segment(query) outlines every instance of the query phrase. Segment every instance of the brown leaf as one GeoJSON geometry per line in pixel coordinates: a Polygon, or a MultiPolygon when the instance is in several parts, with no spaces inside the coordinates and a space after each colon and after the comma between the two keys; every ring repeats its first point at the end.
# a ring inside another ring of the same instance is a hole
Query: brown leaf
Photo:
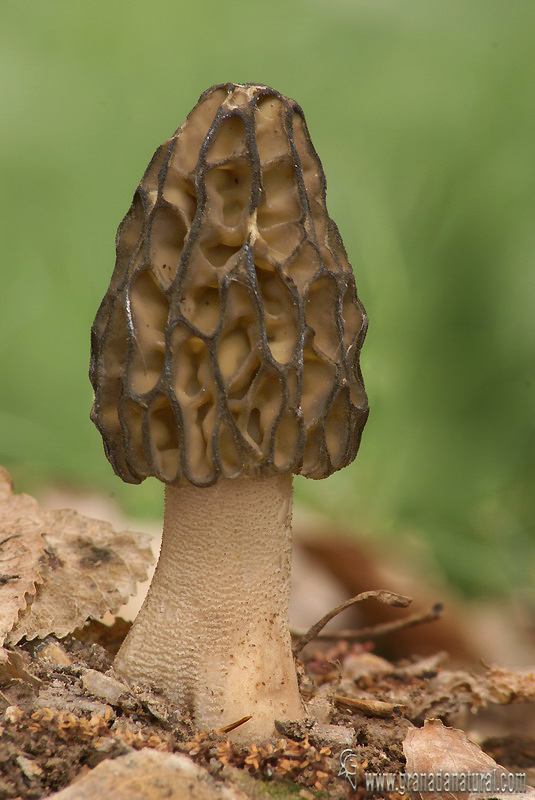
{"type": "MultiPolygon", "coordinates": [[[[474,792],[469,791],[475,786],[468,783],[464,792],[462,783],[455,789],[445,785],[445,774],[457,774],[460,778],[461,774],[493,774],[495,769],[498,782],[500,775],[509,775],[508,771],[483,752],[480,747],[470,740],[462,730],[446,727],[437,719],[425,720],[424,728],[414,728],[409,731],[403,743],[403,748],[406,759],[406,773],[419,776],[423,773],[429,777],[442,773],[443,783],[441,790],[424,791],[421,785],[414,794],[420,797],[449,800],[475,800],[479,798],[496,796],[496,791],[482,784],[479,790],[474,792]]],[[[527,793],[519,794],[507,793],[507,798],[535,796],[535,790],[527,786],[527,793]]]]}
{"type": "Polygon", "coordinates": [[[25,608],[35,593],[36,585],[41,579],[40,575],[41,571],[40,560],[44,555],[45,550],[43,517],[35,500],[28,495],[12,493],[12,484],[7,472],[0,466],[0,646],[14,625],[21,610],[25,608]]]}
{"type": "Polygon", "coordinates": [[[14,680],[23,681],[32,685],[38,689],[42,684],[42,681],[30,673],[26,668],[20,654],[16,652],[0,647],[0,682],[14,680]]]}
{"type": "Polygon", "coordinates": [[[43,638],[52,632],[61,638],[83,624],[91,617],[99,618],[109,611],[113,613],[136,591],[136,582],[145,580],[147,569],[153,558],[148,536],[125,531],[120,533],[115,532],[109,523],[86,518],[71,510],[47,511],[42,512],[46,527],[45,540],[46,548],[42,566],[41,583],[30,606],[20,613],[18,621],[8,638],[9,643],[17,643],[24,635],[29,639],[36,637],[43,638]]]}

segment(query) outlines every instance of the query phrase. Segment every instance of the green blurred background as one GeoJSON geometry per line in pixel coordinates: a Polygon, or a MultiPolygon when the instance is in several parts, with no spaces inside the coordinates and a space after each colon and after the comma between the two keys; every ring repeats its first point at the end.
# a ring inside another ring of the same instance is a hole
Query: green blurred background
{"type": "Polygon", "coordinates": [[[451,584],[472,596],[529,587],[534,575],[535,379],[535,252],[533,151],[535,142],[535,3],[531,0],[297,0],[205,0],[198,2],[123,0],[2,0],[0,11],[0,143],[2,246],[0,305],[0,460],[12,471],[19,489],[33,490],[44,482],[68,484],[116,495],[130,513],[160,514],[162,488],[154,480],[133,488],[115,478],[103,454],[101,440],[88,418],[92,392],[87,378],[90,326],[113,269],[115,232],[153,150],[175,130],[206,87],[224,81],[268,83],[301,103],[329,181],[328,209],[341,230],[371,322],[362,362],[372,410],[357,462],[325,482],[296,480],[297,500],[325,512],[375,541],[380,537],[389,548],[422,541],[451,584]]]}

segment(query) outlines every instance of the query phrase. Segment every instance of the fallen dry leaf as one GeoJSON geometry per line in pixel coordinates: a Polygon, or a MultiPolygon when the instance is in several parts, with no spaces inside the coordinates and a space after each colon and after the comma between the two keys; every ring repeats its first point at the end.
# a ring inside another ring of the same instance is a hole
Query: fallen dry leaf
{"type": "Polygon", "coordinates": [[[45,551],[43,518],[36,501],[28,495],[12,493],[12,484],[7,472],[0,466],[0,645],[4,642],[7,634],[13,627],[21,610],[24,609],[35,593],[36,585],[41,579],[41,568],[40,561],[45,551]]]}
{"type": "Polygon", "coordinates": [[[30,673],[26,668],[20,654],[16,652],[0,647],[0,682],[12,681],[10,680],[25,681],[38,689],[42,684],[42,681],[30,673]]]}
{"type": "Polygon", "coordinates": [[[42,510],[46,531],[44,536],[46,547],[41,566],[41,580],[32,603],[20,613],[16,624],[8,636],[9,643],[14,644],[24,636],[29,639],[37,637],[43,638],[51,633],[64,636],[85,623],[90,617],[99,618],[109,611],[113,613],[135,592],[137,582],[147,578],[147,568],[153,560],[148,536],[126,531],[117,534],[109,523],[87,518],[72,510],[46,511],[42,510]]]}
{"type": "MultiPolygon", "coordinates": [[[[29,639],[37,637],[43,638],[52,633],[64,637],[92,617],[97,619],[108,612],[115,612],[136,590],[137,583],[146,579],[148,566],[154,561],[148,536],[129,532],[116,533],[108,523],[86,518],[71,510],[48,511],[40,508],[31,496],[13,493],[13,487],[7,471],[0,467],[0,647],[5,642],[15,644],[25,636],[29,639]]],[[[7,655],[0,662],[7,663],[7,655]]]]}
{"type": "MultiPolygon", "coordinates": [[[[463,731],[447,727],[438,719],[425,720],[423,728],[416,728],[409,730],[403,742],[403,748],[406,759],[406,773],[418,777],[423,773],[428,777],[442,774],[443,783],[441,787],[428,787],[430,791],[424,791],[420,784],[417,791],[413,793],[423,797],[448,800],[474,800],[478,798],[493,797],[497,795],[495,788],[483,783],[477,787],[469,782],[464,787],[460,779],[461,774],[470,773],[474,776],[482,774],[496,775],[499,787],[500,776],[510,774],[507,770],[482,751],[480,747],[470,740],[463,731]],[[459,776],[459,787],[445,786],[446,774],[459,776]]],[[[510,798],[535,797],[535,789],[526,786],[527,792],[509,793],[503,796],[510,798]]]]}

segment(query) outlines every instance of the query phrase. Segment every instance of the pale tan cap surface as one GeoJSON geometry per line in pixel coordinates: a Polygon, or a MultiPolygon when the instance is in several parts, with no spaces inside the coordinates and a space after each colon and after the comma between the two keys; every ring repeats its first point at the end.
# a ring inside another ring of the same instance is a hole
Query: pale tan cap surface
{"type": "Polygon", "coordinates": [[[368,409],[358,360],[367,322],[341,238],[326,209],[324,173],[308,133],[301,108],[295,102],[264,86],[226,84],[207,90],[176,134],[156,151],[117,234],[117,265],[93,326],[90,376],[96,395],[91,417],[103,435],[106,453],[116,473],[127,482],[138,483],[152,474],[169,484],[211,485],[222,476],[273,474],[288,471],[319,479],[348,464],[356,455],[368,409]]]}

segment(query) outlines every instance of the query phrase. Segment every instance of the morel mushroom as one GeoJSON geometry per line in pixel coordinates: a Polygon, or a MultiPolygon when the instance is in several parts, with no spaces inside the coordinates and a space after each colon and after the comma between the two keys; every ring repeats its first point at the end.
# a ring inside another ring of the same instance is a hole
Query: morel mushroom
{"type": "Polygon", "coordinates": [[[216,729],[250,713],[253,719],[236,732],[247,738],[265,739],[274,733],[275,719],[297,719],[303,713],[291,651],[288,621],[292,473],[322,479],[354,460],[368,412],[358,357],[368,324],[340,236],[326,209],[325,179],[299,105],[266,86],[225,84],[207,89],[180,129],[156,151],[118,231],[116,268],[93,325],[90,376],[95,392],[92,418],[102,434],[108,459],[121,479],[134,484],[154,475],[167,485],[163,541],[156,573],[144,604],[115,661],[115,670],[133,683],[157,686],[184,712],[190,712],[198,729],[216,729]]]}

